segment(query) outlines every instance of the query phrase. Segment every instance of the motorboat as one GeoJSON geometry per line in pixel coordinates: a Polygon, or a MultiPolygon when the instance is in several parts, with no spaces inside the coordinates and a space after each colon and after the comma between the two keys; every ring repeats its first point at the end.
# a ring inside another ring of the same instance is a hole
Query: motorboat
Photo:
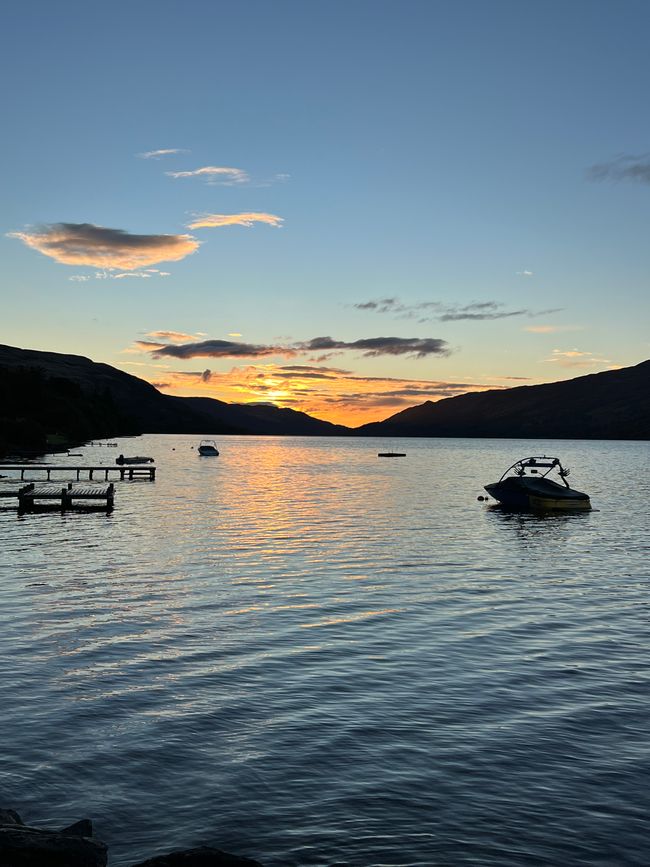
{"type": "Polygon", "coordinates": [[[198,448],[199,455],[208,456],[218,456],[219,452],[217,448],[215,440],[202,440],[198,448]]]}
{"type": "Polygon", "coordinates": [[[145,456],[138,456],[126,457],[122,454],[115,461],[117,465],[134,464],[154,463],[154,458],[145,456]]]}
{"type": "Polygon", "coordinates": [[[485,486],[485,490],[505,507],[514,509],[537,510],[591,510],[590,498],[588,494],[572,489],[566,480],[570,472],[569,468],[564,468],[558,458],[543,455],[520,459],[507,469],[499,481],[485,486]],[[554,475],[561,481],[548,477],[554,475]]]}
{"type": "Polygon", "coordinates": [[[401,453],[393,451],[378,453],[378,457],[389,458],[406,456],[406,453],[401,453]]]}

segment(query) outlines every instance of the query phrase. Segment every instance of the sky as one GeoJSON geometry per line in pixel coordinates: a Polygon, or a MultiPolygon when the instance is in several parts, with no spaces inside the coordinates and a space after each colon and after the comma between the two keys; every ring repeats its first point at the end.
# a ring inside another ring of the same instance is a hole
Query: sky
{"type": "Polygon", "coordinates": [[[650,357],[649,316],[650,116],[647,110],[649,4],[635,0],[544,0],[327,0],[163,0],[99,4],[69,0],[24,0],[5,5],[0,41],[3,133],[0,139],[0,342],[19,347],[83,355],[149,380],[166,394],[209,396],[236,403],[270,402],[351,426],[386,418],[410,406],[470,391],[550,382],[638,363],[650,357]]]}

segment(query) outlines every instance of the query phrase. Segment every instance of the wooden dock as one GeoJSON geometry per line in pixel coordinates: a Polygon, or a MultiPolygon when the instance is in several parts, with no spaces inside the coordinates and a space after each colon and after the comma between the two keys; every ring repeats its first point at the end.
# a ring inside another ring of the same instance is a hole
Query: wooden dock
{"type": "Polygon", "coordinates": [[[109,512],[113,510],[114,504],[114,484],[110,482],[107,486],[75,487],[70,483],[65,487],[49,486],[36,486],[33,482],[16,489],[11,490],[7,489],[0,490],[0,498],[18,499],[18,513],[32,512],[49,507],[58,509],[63,512],[70,510],[93,507],[109,512]]]}
{"type": "Polygon", "coordinates": [[[95,476],[106,481],[111,477],[119,477],[120,480],[147,479],[155,481],[156,467],[149,464],[105,465],[86,466],[82,465],[16,464],[0,464],[0,476],[6,471],[20,472],[20,479],[25,480],[27,474],[27,478],[37,481],[46,473],[46,480],[50,481],[53,474],[58,474],[58,479],[75,478],[78,482],[82,477],[92,481],[95,476]]]}

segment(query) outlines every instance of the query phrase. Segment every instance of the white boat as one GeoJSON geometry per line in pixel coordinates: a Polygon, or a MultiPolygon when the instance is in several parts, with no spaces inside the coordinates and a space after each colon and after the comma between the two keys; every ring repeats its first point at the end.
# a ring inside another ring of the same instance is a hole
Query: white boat
{"type": "Polygon", "coordinates": [[[202,440],[198,448],[199,455],[208,456],[218,456],[219,452],[217,448],[215,440],[202,440]]]}

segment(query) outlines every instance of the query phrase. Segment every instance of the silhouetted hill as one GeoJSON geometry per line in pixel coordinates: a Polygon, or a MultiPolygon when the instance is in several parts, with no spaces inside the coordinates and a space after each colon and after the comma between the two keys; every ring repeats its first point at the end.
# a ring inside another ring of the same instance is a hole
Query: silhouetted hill
{"type": "Polygon", "coordinates": [[[10,448],[43,449],[49,436],[58,434],[63,441],[73,443],[91,439],[145,433],[321,435],[348,433],[346,428],[315,419],[303,413],[271,406],[251,406],[230,404],[208,398],[186,398],[164,395],[147,382],[110,366],[81,356],[21,349],[0,345],[0,451],[10,448]]]}
{"type": "Polygon", "coordinates": [[[467,394],[434,402],[429,401],[398,413],[382,422],[365,425],[355,430],[357,435],[396,436],[476,437],[596,439],[650,439],[650,360],[636,366],[584,376],[561,382],[467,394]]]}

